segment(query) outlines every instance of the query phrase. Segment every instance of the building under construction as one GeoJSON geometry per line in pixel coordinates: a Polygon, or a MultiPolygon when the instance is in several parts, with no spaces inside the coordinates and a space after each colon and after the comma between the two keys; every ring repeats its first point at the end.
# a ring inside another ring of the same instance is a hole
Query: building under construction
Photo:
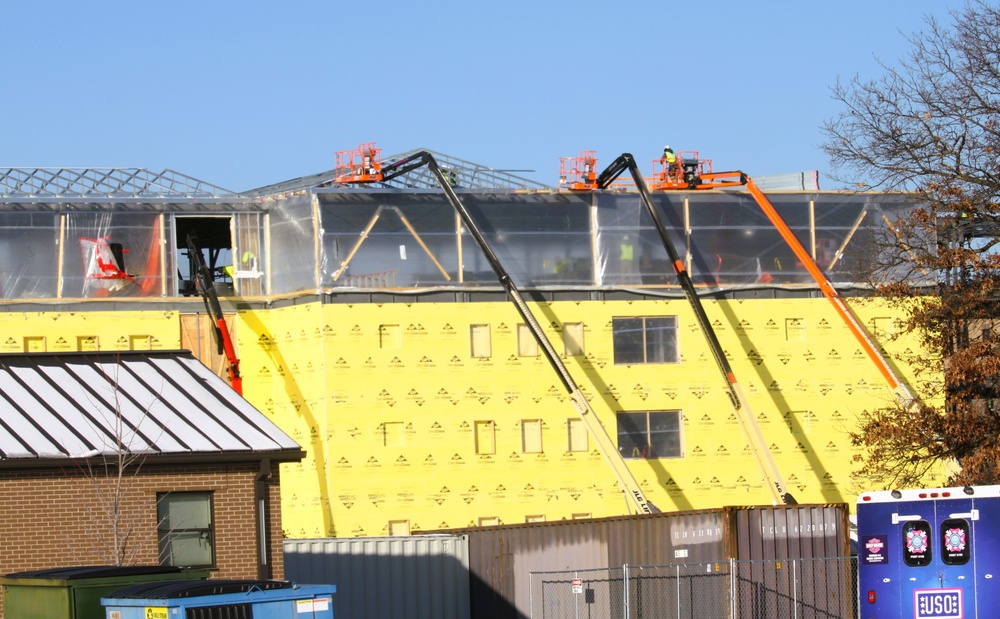
{"type": "Polygon", "coordinates": [[[914,341],[898,335],[900,312],[866,296],[875,238],[908,203],[903,195],[820,191],[814,186],[747,192],[745,175],[721,178],[695,154],[681,154],[676,170],[657,160],[648,175],[601,174],[592,153],[565,160],[558,184],[550,186],[442,154],[420,151],[385,157],[371,144],[340,153],[331,171],[237,194],[175,172],[134,169],[0,169],[0,345],[6,353],[190,349],[296,440],[309,456],[281,469],[283,520],[287,537],[372,536],[483,525],[608,516],[649,509],[670,510],[773,503],[791,497],[803,503],[851,502],[865,485],[849,436],[861,414],[897,401],[911,377],[906,359],[920,353],[914,341]]]}

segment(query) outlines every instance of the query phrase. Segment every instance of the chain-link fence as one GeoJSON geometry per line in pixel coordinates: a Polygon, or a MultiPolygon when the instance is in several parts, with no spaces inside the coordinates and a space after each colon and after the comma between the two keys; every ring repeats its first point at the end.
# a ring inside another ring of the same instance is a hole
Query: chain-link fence
{"type": "Polygon", "coordinates": [[[605,569],[531,573],[531,618],[536,619],[853,619],[857,616],[856,586],[857,564],[855,557],[828,559],[794,559],[683,564],[664,566],[624,566],[605,569]]]}

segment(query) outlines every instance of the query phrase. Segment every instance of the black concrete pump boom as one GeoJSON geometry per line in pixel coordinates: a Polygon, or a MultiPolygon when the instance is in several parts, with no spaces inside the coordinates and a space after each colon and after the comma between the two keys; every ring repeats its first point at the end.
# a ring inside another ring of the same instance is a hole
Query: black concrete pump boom
{"type": "Polygon", "coordinates": [[[425,151],[419,151],[405,158],[393,162],[382,167],[382,180],[385,181],[426,165],[439,184],[451,206],[455,209],[463,224],[482,251],[501,284],[509,295],[523,320],[567,391],[580,417],[597,443],[598,448],[615,473],[629,504],[638,513],[654,513],[660,511],[648,501],[617,448],[549,340],[510,276],[458,196],[450,179],[446,177],[431,154],[425,151]]]}
{"type": "Polygon", "coordinates": [[[717,336],[705,312],[704,307],[684,264],[674,247],[663,219],[653,203],[647,186],[631,154],[624,153],[615,160],[598,176],[597,189],[605,189],[626,170],[630,173],[636,185],[642,201],[653,222],[675,271],[677,278],[692,308],[701,331],[707,342],[717,366],[726,382],[728,395],[752,451],[775,503],[794,504],[795,500],[789,492],[773,457],[753,416],[746,398],[725,355],[717,336]]]}

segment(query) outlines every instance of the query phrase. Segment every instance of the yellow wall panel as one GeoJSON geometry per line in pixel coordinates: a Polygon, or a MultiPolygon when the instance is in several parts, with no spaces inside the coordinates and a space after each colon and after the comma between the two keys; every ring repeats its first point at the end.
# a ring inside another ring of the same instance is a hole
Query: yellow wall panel
{"type": "MultiPolygon", "coordinates": [[[[386,535],[391,521],[407,521],[411,531],[463,527],[494,519],[506,523],[524,522],[528,516],[555,520],[588,513],[596,517],[626,513],[626,505],[611,470],[590,439],[587,451],[570,451],[568,420],[577,416],[564,388],[543,356],[519,356],[518,313],[505,302],[353,304],[303,302],[264,310],[241,310],[235,320],[245,396],[296,440],[309,453],[305,461],[281,467],[284,530],[291,537],[386,535]],[[521,420],[540,421],[541,452],[523,453],[521,420]],[[490,357],[473,358],[470,328],[473,324],[489,326],[490,357]],[[492,422],[493,453],[476,453],[477,422],[492,422]]],[[[557,351],[564,352],[562,324],[582,324],[583,353],[563,359],[613,440],[617,434],[615,412],[673,410],[682,412],[682,457],[626,461],[653,504],[664,510],[768,503],[770,498],[729,400],[724,382],[685,299],[558,302],[531,305],[557,351]],[[613,317],[677,316],[680,363],[614,364],[613,317]]],[[[848,436],[862,413],[885,405],[892,397],[883,379],[824,299],[709,301],[704,306],[779,468],[798,502],[850,501],[866,486],[848,436]]],[[[103,350],[141,345],[163,350],[179,347],[180,321],[177,312],[0,313],[0,345],[6,351],[75,349],[80,338],[91,338],[103,350]]],[[[850,300],[861,322],[883,334],[893,325],[892,312],[876,302],[850,300]]],[[[917,345],[904,338],[883,343],[890,358],[917,345]]],[[[896,364],[905,378],[911,378],[907,366],[896,364]]]]}

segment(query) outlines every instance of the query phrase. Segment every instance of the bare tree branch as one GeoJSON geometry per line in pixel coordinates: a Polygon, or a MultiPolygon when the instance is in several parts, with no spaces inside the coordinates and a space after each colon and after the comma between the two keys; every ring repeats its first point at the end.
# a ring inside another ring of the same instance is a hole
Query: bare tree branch
{"type": "Polygon", "coordinates": [[[974,0],[950,14],[954,25],[947,27],[928,17],[925,30],[908,37],[911,53],[896,66],[880,63],[884,75],[868,81],[857,76],[832,88],[833,98],[842,104],[844,110],[822,126],[828,140],[823,148],[831,158],[838,180],[860,188],[911,191],[916,207],[888,224],[892,233],[871,238],[872,280],[881,296],[896,304],[905,317],[903,331],[916,337],[925,352],[908,359],[924,402],[918,411],[906,413],[892,406],[866,413],[852,438],[869,477],[882,485],[912,485],[943,464],[957,465],[950,481],[957,484],[1000,482],[1000,351],[994,340],[1000,293],[1000,52],[1000,10],[983,0],[974,0]]]}

